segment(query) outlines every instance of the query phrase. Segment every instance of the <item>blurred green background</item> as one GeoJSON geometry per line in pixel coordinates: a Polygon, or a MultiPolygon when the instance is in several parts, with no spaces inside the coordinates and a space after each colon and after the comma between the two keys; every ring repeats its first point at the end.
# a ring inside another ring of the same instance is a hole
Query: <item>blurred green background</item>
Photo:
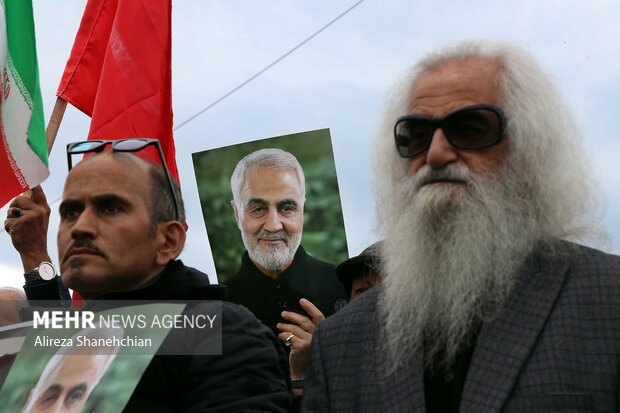
{"type": "Polygon", "coordinates": [[[302,245],[309,254],[317,258],[336,264],[348,258],[346,238],[335,166],[329,129],[318,130],[276,137],[194,153],[192,156],[202,211],[219,282],[224,282],[236,273],[240,265],[241,256],[245,250],[239,229],[236,224],[230,203],[232,196],[230,185],[230,178],[236,165],[243,157],[256,150],[266,148],[278,148],[291,153],[296,157],[304,170],[306,185],[306,201],[304,213],[304,227],[302,239],[302,245]]]}

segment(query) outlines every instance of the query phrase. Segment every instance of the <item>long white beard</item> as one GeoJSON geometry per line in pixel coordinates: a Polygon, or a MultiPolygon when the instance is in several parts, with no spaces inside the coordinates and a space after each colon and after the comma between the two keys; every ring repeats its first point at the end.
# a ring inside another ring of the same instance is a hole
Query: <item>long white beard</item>
{"type": "Polygon", "coordinates": [[[433,371],[443,369],[451,365],[459,351],[480,323],[492,318],[503,304],[516,281],[519,269],[539,238],[539,230],[530,213],[532,209],[526,196],[520,192],[518,175],[505,170],[497,176],[480,176],[472,173],[463,165],[451,164],[441,170],[432,172],[426,165],[412,179],[410,175],[392,186],[392,196],[381,201],[379,208],[383,211],[386,237],[383,251],[384,290],[381,297],[380,308],[384,322],[385,343],[388,356],[388,372],[410,361],[415,353],[423,349],[425,368],[433,371]],[[423,184],[431,180],[441,178],[465,180],[467,185],[452,183],[423,184]]]}

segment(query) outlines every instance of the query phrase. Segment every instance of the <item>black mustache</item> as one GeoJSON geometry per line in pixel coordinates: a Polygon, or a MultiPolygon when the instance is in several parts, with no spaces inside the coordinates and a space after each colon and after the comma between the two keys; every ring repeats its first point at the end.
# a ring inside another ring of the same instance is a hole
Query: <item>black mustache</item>
{"type": "Polygon", "coordinates": [[[65,255],[65,256],[69,256],[74,250],[82,248],[87,249],[91,251],[95,254],[104,257],[108,256],[99,248],[90,241],[88,240],[76,240],[70,247],[65,255]]]}

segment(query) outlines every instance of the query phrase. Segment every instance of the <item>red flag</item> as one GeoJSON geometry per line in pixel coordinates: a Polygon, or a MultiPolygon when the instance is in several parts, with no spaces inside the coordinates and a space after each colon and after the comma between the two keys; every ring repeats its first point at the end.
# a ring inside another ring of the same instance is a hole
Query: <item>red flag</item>
{"type": "Polygon", "coordinates": [[[88,115],[92,117],[88,139],[117,139],[138,137],[159,138],[170,172],[178,180],[172,131],[171,60],[171,0],[89,0],[58,90],[57,95],[88,115]]]}

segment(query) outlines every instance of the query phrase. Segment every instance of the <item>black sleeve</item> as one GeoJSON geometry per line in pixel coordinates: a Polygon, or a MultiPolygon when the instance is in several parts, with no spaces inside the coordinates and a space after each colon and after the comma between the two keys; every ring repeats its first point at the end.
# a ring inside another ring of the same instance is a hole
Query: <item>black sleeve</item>
{"type": "Polygon", "coordinates": [[[62,282],[60,277],[58,275],[49,281],[41,280],[28,283],[23,286],[26,296],[29,301],[37,300],[54,302],[57,301],[59,306],[70,306],[71,298],[68,290],[62,282]]]}
{"type": "Polygon", "coordinates": [[[291,394],[287,359],[282,347],[272,332],[244,307],[223,301],[222,340],[222,355],[209,357],[194,356],[187,370],[185,379],[188,391],[184,402],[188,412],[287,412],[290,404],[291,394]]]}

